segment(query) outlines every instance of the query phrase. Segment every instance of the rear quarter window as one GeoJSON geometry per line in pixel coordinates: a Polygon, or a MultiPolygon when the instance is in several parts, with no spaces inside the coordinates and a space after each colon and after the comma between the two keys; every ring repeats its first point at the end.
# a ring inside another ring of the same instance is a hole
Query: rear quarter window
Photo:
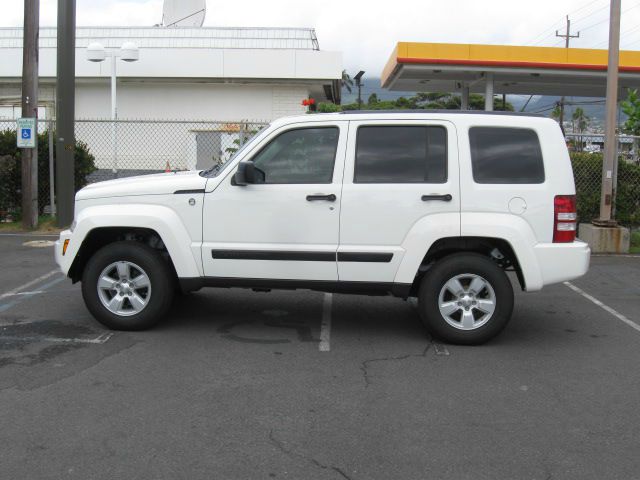
{"type": "Polygon", "coordinates": [[[481,184],[539,184],[545,181],[544,163],[539,138],[535,130],[523,128],[495,127],[472,127],[469,131],[469,135],[473,176],[475,182],[481,184]]]}

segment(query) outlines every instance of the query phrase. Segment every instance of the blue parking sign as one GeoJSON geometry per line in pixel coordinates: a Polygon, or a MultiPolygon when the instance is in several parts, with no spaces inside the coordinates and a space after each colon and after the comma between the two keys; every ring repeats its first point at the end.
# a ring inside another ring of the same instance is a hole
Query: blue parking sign
{"type": "Polygon", "coordinates": [[[21,118],[16,120],[17,132],[17,148],[34,148],[37,135],[37,124],[35,118],[21,118]]]}

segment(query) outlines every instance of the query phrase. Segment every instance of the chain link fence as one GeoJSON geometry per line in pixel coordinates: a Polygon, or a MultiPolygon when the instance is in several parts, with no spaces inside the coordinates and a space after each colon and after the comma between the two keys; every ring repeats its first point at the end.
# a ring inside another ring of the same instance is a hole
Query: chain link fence
{"type": "MultiPolygon", "coordinates": [[[[596,134],[566,134],[570,150],[577,195],[578,213],[578,222],[587,223],[599,217],[599,213],[601,193],[604,135],[596,134]]],[[[640,143],[640,137],[634,136],[622,135],[618,137],[618,162],[617,169],[614,173],[615,199],[612,216],[622,225],[633,228],[640,228],[640,160],[638,156],[638,147],[640,143]]]]}
{"type": "MultiPolygon", "coordinates": [[[[76,143],[75,150],[75,188],[99,181],[162,172],[169,170],[188,170],[203,169],[227,160],[242,144],[267,125],[263,122],[170,121],[135,120],[77,120],[75,126],[76,143]]],[[[601,187],[603,135],[567,134],[567,140],[570,148],[578,198],[579,221],[588,222],[598,217],[601,187]]],[[[639,137],[620,136],[615,209],[615,217],[623,226],[640,227],[640,163],[638,159],[639,137]]],[[[16,148],[16,125],[14,120],[0,121],[0,221],[6,222],[19,219],[21,198],[20,150],[16,148]]],[[[53,122],[41,120],[39,124],[38,194],[40,214],[54,214],[51,168],[55,158],[50,153],[49,131],[54,127],[53,122]]]]}
{"type": "MultiPolygon", "coordinates": [[[[227,160],[249,139],[266,126],[265,122],[172,121],[134,120],[77,120],[75,124],[75,185],[77,190],[87,184],[105,180],[177,170],[199,170],[227,160]]],[[[16,148],[16,124],[14,120],[0,121],[0,222],[19,220],[21,199],[21,179],[20,150],[16,148]]],[[[51,175],[55,159],[49,155],[49,131],[55,129],[55,121],[39,120],[38,125],[38,184],[39,214],[55,214],[54,192],[51,188],[51,175]]]]}

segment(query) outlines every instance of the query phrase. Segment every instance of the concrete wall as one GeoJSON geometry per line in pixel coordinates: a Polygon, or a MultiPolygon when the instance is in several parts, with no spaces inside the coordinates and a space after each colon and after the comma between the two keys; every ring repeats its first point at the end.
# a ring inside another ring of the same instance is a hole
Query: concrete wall
{"type": "MultiPolygon", "coordinates": [[[[171,83],[135,82],[125,80],[119,81],[117,91],[118,118],[125,119],[180,120],[186,119],[193,120],[205,119],[209,120],[232,121],[246,120],[255,121],[269,121],[284,116],[304,113],[305,109],[300,102],[310,94],[310,87],[303,85],[230,84],[212,83],[171,83]]],[[[110,84],[106,81],[99,83],[79,84],[76,91],[76,118],[106,119],[110,117],[110,84]]]]}

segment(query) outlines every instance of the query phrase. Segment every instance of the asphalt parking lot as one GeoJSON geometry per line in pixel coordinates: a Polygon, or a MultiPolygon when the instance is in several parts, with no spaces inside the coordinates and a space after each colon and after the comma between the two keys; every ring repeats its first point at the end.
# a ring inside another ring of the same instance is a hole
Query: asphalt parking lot
{"type": "Polygon", "coordinates": [[[304,291],[259,293],[237,290],[206,290],[178,299],[167,321],[153,331],[132,333],[106,331],[86,312],[79,289],[55,270],[51,247],[24,246],[24,242],[54,238],[1,235],[0,248],[0,479],[441,479],[640,479],[640,329],[640,257],[594,257],[589,275],[571,284],[552,286],[539,293],[517,295],[514,319],[499,339],[480,347],[460,347],[436,343],[425,334],[410,303],[395,298],[333,295],[304,291]]]}

